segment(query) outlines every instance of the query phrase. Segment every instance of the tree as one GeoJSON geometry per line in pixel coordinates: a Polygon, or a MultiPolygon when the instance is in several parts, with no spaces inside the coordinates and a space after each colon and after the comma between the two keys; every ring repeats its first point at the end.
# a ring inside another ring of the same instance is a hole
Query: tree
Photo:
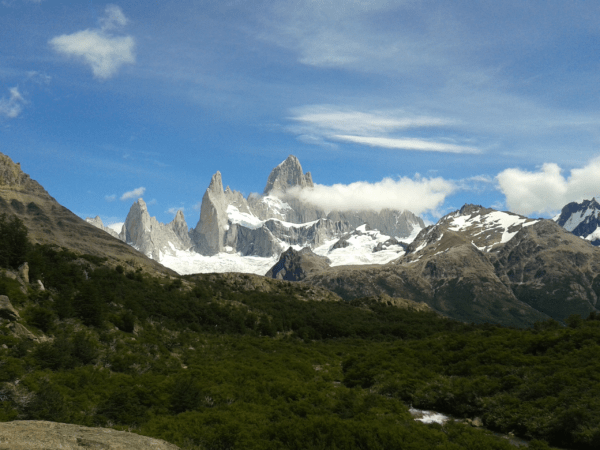
{"type": "Polygon", "coordinates": [[[0,266],[10,268],[17,269],[26,260],[26,256],[29,249],[30,245],[27,235],[28,231],[22,220],[14,216],[8,221],[7,216],[4,212],[0,217],[0,266]]]}

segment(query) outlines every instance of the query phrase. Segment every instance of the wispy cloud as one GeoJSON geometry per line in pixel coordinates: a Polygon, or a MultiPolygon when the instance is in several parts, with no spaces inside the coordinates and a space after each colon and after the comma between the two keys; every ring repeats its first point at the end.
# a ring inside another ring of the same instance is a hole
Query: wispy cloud
{"type": "Polygon", "coordinates": [[[413,178],[405,177],[397,179],[386,178],[381,181],[373,183],[365,182],[357,182],[349,184],[337,184],[330,186],[316,184],[312,189],[291,188],[284,193],[274,193],[283,198],[292,197],[319,207],[327,211],[340,210],[373,210],[378,211],[385,209],[409,210],[416,214],[427,212],[434,213],[437,208],[441,206],[447,197],[456,191],[457,187],[455,183],[440,177],[432,178],[423,178],[417,175],[413,178]]]}
{"type": "Polygon", "coordinates": [[[7,118],[15,118],[19,116],[22,111],[23,106],[26,102],[20,93],[17,87],[13,87],[9,89],[10,97],[4,97],[0,98],[0,116],[3,116],[7,118]]]}
{"type": "Polygon", "coordinates": [[[410,136],[411,130],[426,128],[443,128],[456,124],[452,120],[436,117],[412,115],[400,110],[376,111],[362,111],[345,108],[339,108],[329,105],[311,105],[293,110],[290,119],[296,123],[286,128],[297,136],[300,141],[311,144],[335,146],[334,142],[344,142],[381,148],[391,149],[454,153],[480,153],[480,150],[475,147],[450,143],[439,140],[417,138],[410,136]]]}
{"type": "Polygon", "coordinates": [[[597,182],[600,178],[600,157],[591,160],[585,167],[571,169],[569,177],[562,176],[563,171],[556,163],[546,163],[538,171],[528,171],[515,168],[506,169],[497,175],[497,180],[500,191],[505,195],[507,206],[509,210],[523,214],[531,214],[536,213],[540,214],[557,212],[567,203],[591,198],[600,195],[600,186],[597,182]]]}
{"type": "Polygon", "coordinates": [[[120,198],[121,202],[129,199],[134,199],[140,197],[145,193],[146,189],[145,187],[140,187],[131,191],[125,192],[120,198]]]}
{"type": "Polygon", "coordinates": [[[107,79],[115,75],[123,65],[135,63],[135,39],[130,36],[114,36],[110,32],[124,26],[127,20],[120,8],[114,5],[108,5],[105,11],[105,16],[100,19],[100,29],[88,29],[55,37],[49,41],[53,49],[59,53],[77,58],[90,66],[95,77],[102,79],[107,79]]]}
{"type": "Polygon", "coordinates": [[[165,212],[172,215],[176,215],[179,210],[183,211],[181,212],[185,211],[185,208],[183,207],[172,207],[165,211],[165,212]]]}
{"type": "Polygon", "coordinates": [[[116,195],[112,194],[114,195],[107,195],[104,197],[107,202],[112,202],[116,200],[116,195]]]}
{"type": "Polygon", "coordinates": [[[408,150],[413,150],[431,152],[460,153],[480,153],[480,150],[470,147],[431,141],[420,139],[407,139],[379,137],[372,137],[345,135],[335,135],[331,137],[336,140],[382,148],[408,150]]]}
{"type": "Polygon", "coordinates": [[[115,29],[125,26],[128,22],[128,20],[125,16],[120,7],[111,4],[106,6],[105,12],[105,16],[99,19],[101,25],[101,29],[104,31],[115,29]]]}

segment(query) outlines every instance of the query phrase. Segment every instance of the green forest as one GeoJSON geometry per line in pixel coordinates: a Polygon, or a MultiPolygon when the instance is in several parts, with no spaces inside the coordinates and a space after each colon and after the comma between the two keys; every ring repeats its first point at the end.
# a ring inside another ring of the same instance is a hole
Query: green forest
{"type": "Polygon", "coordinates": [[[20,314],[19,322],[37,338],[17,334],[13,318],[0,318],[0,421],[43,420],[116,428],[162,439],[186,449],[506,449],[516,448],[496,433],[511,434],[528,440],[530,449],[600,449],[600,316],[571,316],[564,325],[550,320],[526,329],[460,323],[429,312],[402,309],[367,298],[346,302],[299,301],[293,294],[309,288],[301,284],[282,283],[280,291],[265,293],[234,288],[220,278],[200,275],[179,277],[153,276],[126,263],[116,266],[101,258],[47,245],[31,245],[23,222],[0,216],[0,295],[6,295],[20,314]],[[409,412],[410,406],[449,414],[454,418],[443,425],[420,423],[409,412]],[[10,276],[26,260],[31,282],[25,286],[10,276]],[[485,429],[470,426],[464,419],[481,418],[485,429]]]}

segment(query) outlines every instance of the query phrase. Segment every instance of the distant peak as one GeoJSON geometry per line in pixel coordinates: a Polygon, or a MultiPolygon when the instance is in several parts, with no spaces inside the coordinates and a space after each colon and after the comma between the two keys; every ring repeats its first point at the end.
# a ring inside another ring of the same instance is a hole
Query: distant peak
{"type": "Polygon", "coordinates": [[[212,191],[223,192],[223,190],[222,177],[220,171],[217,171],[212,177],[209,185],[208,190],[212,191]]]}
{"type": "Polygon", "coordinates": [[[303,173],[302,167],[297,157],[293,155],[289,155],[288,158],[281,163],[271,171],[264,191],[265,195],[274,190],[285,192],[290,187],[296,186],[305,187],[312,187],[313,185],[312,177],[308,171],[307,175],[303,173]]]}
{"type": "Polygon", "coordinates": [[[174,220],[177,221],[185,221],[184,215],[182,210],[178,210],[177,212],[174,220]]]}

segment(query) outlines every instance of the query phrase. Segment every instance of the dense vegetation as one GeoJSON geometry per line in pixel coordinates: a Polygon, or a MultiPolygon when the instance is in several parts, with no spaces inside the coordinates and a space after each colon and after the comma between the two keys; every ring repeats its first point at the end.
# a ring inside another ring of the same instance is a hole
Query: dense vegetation
{"type": "MultiPolygon", "coordinates": [[[[234,289],[217,277],[156,278],[124,266],[111,267],[104,260],[48,246],[22,244],[20,260],[29,262],[31,281],[41,279],[47,290],[39,290],[33,282],[25,287],[7,275],[0,277],[0,295],[7,295],[20,312],[22,322],[39,337],[38,342],[16,335],[14,326],[7,319],[0,319],[0,420],[29,419],[52,420],[94,426],[111,426],[169,440],[183,448],[220,449],[331,449],[513,449],[507,441],[458,421],[429,426],[413,420],[406,405],[437,410],[462,418],[481,417],[487,428],[532,439],[530,449],[549,448],[544,441],[567,448],[590,449],[600,447],[600,320],[593,314],[586,320],[573,316],[566,328],[555,322],[539,323],[530,331],[463,324],[428,313],[405,310],[364,298],[348,303],[293,301],[293,290],[303,286],[282,284],[280,292],[260,293],[234,289]]],[[[18,223],[0,216],[0,240],[24,230],[18,223]]],[[[2,267],[15,269],[14,259],[0,260],[2,267]]]]}

